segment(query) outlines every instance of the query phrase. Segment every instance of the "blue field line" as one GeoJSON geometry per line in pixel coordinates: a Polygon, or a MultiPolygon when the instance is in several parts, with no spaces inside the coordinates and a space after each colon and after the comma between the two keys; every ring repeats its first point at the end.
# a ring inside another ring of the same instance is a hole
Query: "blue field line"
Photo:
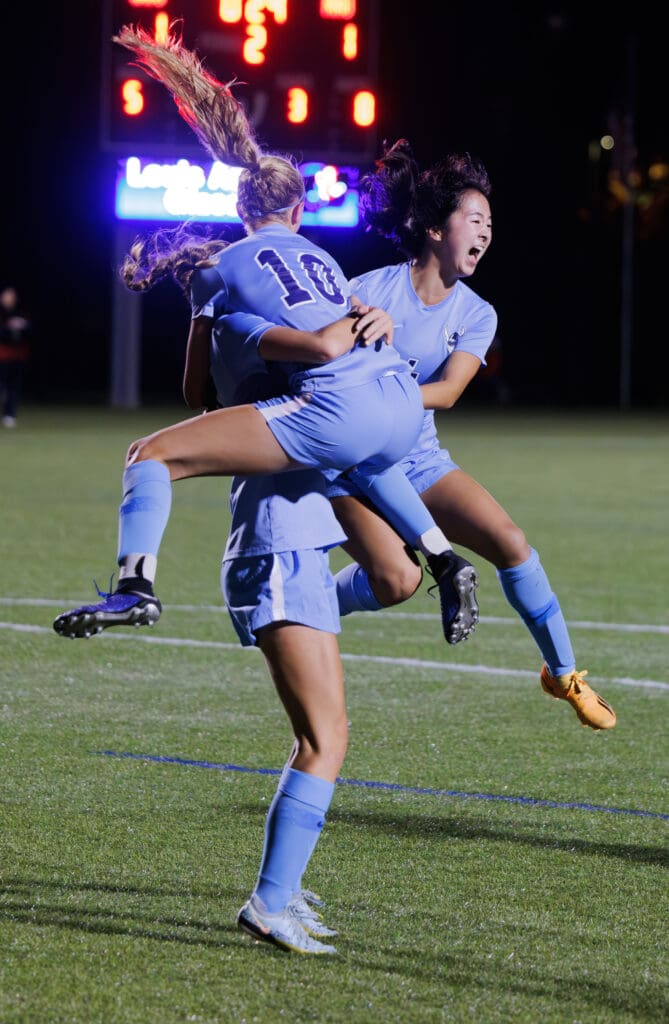
{"type": "MultiPolygon", "coordinates": [[[[580,802],[569,802],[546,800],[521,796],[511,796],[420,787],[378,781],[341,778],[336,779],[338,784],[358,787],[415,794],[512,803],[530,806],[585,810],[595,812],[669,820],[669,813],[611,807],[580,802]]],[[[152,755],[106,750],[93,752],[97,755],[139,760],[243,773],[276,776],[281,774],[282,769],[266,768],[253,768],[229,763],[225,764],[163,755],[152,755]]]]}

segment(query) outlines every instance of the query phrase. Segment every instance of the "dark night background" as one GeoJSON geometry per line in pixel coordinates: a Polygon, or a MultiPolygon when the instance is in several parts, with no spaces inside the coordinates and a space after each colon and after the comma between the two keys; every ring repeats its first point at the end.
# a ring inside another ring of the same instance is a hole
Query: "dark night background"
{"type": "MultiPolygon", "coordinates": [[[[666,246],[669,239],[669,145],[666,46],[658,25],[635,8],[623,18],[606,5],[403,3],[381,0],[379,140],[409,137],[422,167],[451,149],[466,149],[484,159],[493,181],[494,246],[469,284],[498,309],[505,386],[515,406],[620,407],[621,296],[626,258],[631,288],[631,407],[667,408],[667,396],[666,246]],[[625,179],[625,148],[620,145],[597,162],[589,156],[589,145],[610,130],[618,140],[626,117],[632,135],[633,233],[628,257],[623,257],[624,202],[611,184],[619,171],[625,179]]],[[[27,3],[5,17],[5,58],[3,62],[5,202],[0,280],[17,286],[33,316],[36,342],[24,393],[26,401],[108,401],[112,279],[114,274],[112,192],[116,158],[100,148],[100,64],[103,34],[102,4],[91,2],[41,8],[27,3]]],[[[178,401],[188,311],[174,287],[165,284],[144,299],[142,399],[178,401]]],[[[398,258],[393,248],[359,230],[313,234],[351,275],[398,258]]],[[[490,400],[482,382],[476,381],[466,401],[490,400]]]]}

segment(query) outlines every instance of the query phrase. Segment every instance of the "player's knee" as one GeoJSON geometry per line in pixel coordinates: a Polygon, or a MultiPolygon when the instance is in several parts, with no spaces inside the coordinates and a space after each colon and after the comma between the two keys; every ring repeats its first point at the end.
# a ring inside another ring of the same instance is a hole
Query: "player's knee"
{"type": "Polygon", "coordinates": [[[128,450],[126,458],[126,467],[140,462],[149,460],[164,463],[170,470],[171,475],[174,479],[175,473],[174,469],[170,462],[167,452],[159,437],[151,436],[146,438],[142,438],[132,443],[128,450]]]}
{"type": "Polygon", "coordinates": [[[392,566],[376,571],[370,577],[372,588],[377,599],[386,607],[402,603],[411,597],[417,590],[422,580],[422,570],[419,563],[408,557],[402,561],[392,566]]]}
{"type": "Polygon", "coordinates": [[[524,533],[524,531],[510,520],[499,540],[499,549],[497,567],[502,568],[520,565],[530,557],[531,550],[524,533]]]}
{"type": "Polygon", "coordinates": [[[149,438],[141,438],[132,442],[128,449],[126,457],[126,466],[132,465],[139,462],[144,461],[154,457],[148,452],[149,438]]]}
{"type": "Polygon", "coordinates": [[[303,769],[326,778],[336,778],[344,762],[348,744],[348,715],[342,714],[336,722],[331,722],[325,727],[316,730],[309,736],[304,735],[296,737],[297,745],[297,760],[303,769]]]}

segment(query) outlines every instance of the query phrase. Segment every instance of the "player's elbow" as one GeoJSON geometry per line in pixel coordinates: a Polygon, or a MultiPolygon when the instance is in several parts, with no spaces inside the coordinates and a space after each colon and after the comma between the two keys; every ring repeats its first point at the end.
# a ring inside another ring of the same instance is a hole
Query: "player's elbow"
{"type": "Polygon", "coordinates": [[[330,337],[326,334],[315,333],[311,334],[305,347],[309,354],[309,361],[317,364],[326,363],[340,356],[343,350],[341,341],[335,338],[330,337]]]}
{"type": "Polygon", "coordinates": [[[317,346],[318,361],[322,363],[327,363],[339,357],[342,353],[342,348],[340,342],[330,341],[325,341],[321,339],[318,348],[317,346]]]}

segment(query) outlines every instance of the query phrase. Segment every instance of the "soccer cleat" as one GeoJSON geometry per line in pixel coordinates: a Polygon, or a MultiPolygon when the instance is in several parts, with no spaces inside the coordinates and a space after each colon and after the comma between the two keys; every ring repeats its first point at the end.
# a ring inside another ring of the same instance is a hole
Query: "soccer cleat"
{"type": "Polygon", "coordinates": [[[553,676],[544,662],[540,675],[542,689],[555,699],[567,700],[574,709],[582,724],[595,730],[612,728],[616,723],[616,715],[612,707],[589,686],[584,680],[587,670],[573,672],[558,676],[553,676]]]}
{"type": "Polygon", "coordinates": [[[302,889],[296,895],[300,896],[309,904],[313,907],[317,907],[321,909],[326,906],[325,901],[316,893],[310,890],[302,889]]]}
{"type": "Polygon", "coordinates": [[[468,638],[474,630],[479,618],[479,611],[475,593],[478,583],[478,575],[473,565],[450,549],[442,554],[427,556],[428,570],[435,579],[435,586],[431,587],[429,592],[437,587],[440,593],[442,624],[444,635],[449,644],[456,644],[468,638]]]}
{"type": "Polygon", "coordinates": [[[326,926],[323,922],[320,914],[313,908],[316,906],[321,907],[325,904],[317,895],[309,890],[300,890],[293,896],[288,905],[288,910],[302,925],[310,934],[318,938],[337,936],[338,932],[326,926]]]}
{"type": "Polygon", "coordinates": [[[60,614],[53,622],[53,628],[60,635],[72,638],[87,638],[113,626],[153,626],[159,619],[162,609],[160,602],[155,596],[137,592],[119,592],[118,590],[110,594],[99,593],[105,599],[95,604],[85,605],[60,614]]]}
{"type": "Polygon", "coordinates": [[[252,895],[239,911],[237,917],[238,926],[256,939],[275,945],[284,950],[307,954],[323,955],[336,953],[336,948],[318,941],[303,925],[289,904],[283,911],[271,913],[261,907],[256,897],[252,895]]]}

